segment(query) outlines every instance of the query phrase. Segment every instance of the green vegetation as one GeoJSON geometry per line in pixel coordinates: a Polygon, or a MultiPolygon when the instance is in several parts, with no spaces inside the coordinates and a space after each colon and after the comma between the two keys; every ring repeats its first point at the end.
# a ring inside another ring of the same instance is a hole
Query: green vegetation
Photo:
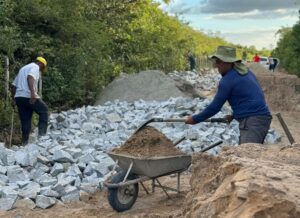
{"type": "MultiPolygon", "coordinates": [[[[172,70],[183,70],[187,68],[186,54],[190,50],[198,57],[204,57],[213,52],[217,46],[229,44],[219,37],[205,34],[190,27],[175,17],[170,17],[159,9],[159,5],[151,0],[63,0],[0,0],[0,88],[4,91],[4,56],[8,56],[10,60],[10,76],[12,80],[22,66],[32,61],[39,55],[43,55],[49,63],[48,73],[43,77],[43,98],[51,108],[60,110],[93,103],[100,90],[122,72],[133,73],[148,69],[158,69],[168,72],[172,70]]],[[[10,106],[4,104],[4,97],[1,93],[0,105],[1,109],[0,116],[1,129],[9,123],[10,106]]],[[[251,58],[257,50],[253,47],[247,47],[237,46],[240,57],[251,58]]]]}
{"type": "Polygon", "coordinates": [[[279,41],[276,48],[273,52],[272,55],[279,58],[281,66],[285,68],[288,72],[296,75],[300,78],[300,9],[299,11],[299,21],[291,28],[284,27],[280,29],[277,33],[280,37],[279,41]]]}
{"type": "MultiPolygon", "coordinates": [[[[217,45],[227,43],[218,37],[210,37],[189,27],[174,17],[169,17],[158,8],[158,4],[148,0],[101,0],[92,0],[88,1],[80,0],[0,0],[0,57],[7,55],[11,61],[11,79],[15,76],[21,66],[30,62],[38,55],[43,55],[49,63],[48,74],[44,77],[43,90],[44,100],[53,108],[72,107],[87,104],[92,104],[96,96],[101,90],[106,85],[122,72],[131,73],[147,69],[160,69],[167,72],[176,69],[184,69],[186,65],[186,52],[191,49],[196,55],[205,55],[212,52],[217,45]]],[[[0,69],[2,79],[4,71],[0,69]]]]}

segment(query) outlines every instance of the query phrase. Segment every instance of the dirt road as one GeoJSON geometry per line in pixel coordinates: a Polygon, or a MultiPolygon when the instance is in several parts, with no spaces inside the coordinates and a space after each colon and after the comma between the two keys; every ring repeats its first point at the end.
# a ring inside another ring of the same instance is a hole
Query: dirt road
{"type": "MultiPolygon", "coordinates": [[[[295,141],[299,143],[300,141],[300,112],[293,112],[283,111],[279,111],[281,115],[288,127],[295,141]]],[[[277,113],[276,111],[271,113],[273,113],[273,118],[271,126],[273,128],[279,133],[283,136],[282,137],[281,141],[286,144],[290,143],[286,135],[285,134],[283,129],[280,123],[275,115],[277,113]]]]}
{"type": "MultiPolygon", "coordinates": [[[[0,212],[0,217],[19,218],[41,218],[45,217],[66,218],[71,218],[114,217],[126,217],[130,218],[135,217],[169,217],[171,214],[174,215],[182,213],[182,206],[185,200],[185,196],[190,189],[189,182],[191,174],[187,173],[184,173],[181,178],[181,187],[182,193],[179,195],[171,194],[171,199],[168,199],[166,195],[159,189],[148,195],[142,190],[140,190],[139,195],[136,202],[133,206],[131,210],[121,213],[115,212],[110,206],[107,200],[107,194],[106,190],[99,191],[97,194],[91,195],[89,200],[85,202],[75,202],[62,205],[57,204],[53,207],[45,210],[39,209],[29,210],[31,209],[17,209],[6,212],[0,212]]],[[[164,185],[176,187],[176,177],[167,176],[161,178],[160,182],[164,185]]],[[[148,181],[145,186],[150,190],[150,184],[148,181]]]]}

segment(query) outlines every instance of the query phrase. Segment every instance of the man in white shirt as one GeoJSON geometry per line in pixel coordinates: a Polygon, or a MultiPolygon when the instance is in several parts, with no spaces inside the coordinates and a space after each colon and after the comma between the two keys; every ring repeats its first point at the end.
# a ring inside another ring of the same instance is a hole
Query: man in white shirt
{"type": "Polygon", "coordinates": [[[20,69],[18,74],[12,84],[12,95],[18,108],[19,116],[21,121],[22,131],[22,144],[24,145],[28,144],[29,135],[31,130],[31,125],[33,112],[35,112],[39,115],[38,132],[39,136],[45,135],[47,131],[48,121],[48,108],[46,104],[42,101],[37,92],[38,88],[38,82],[40,77],[40,73],[44,72],[47,65],[47,61],[42,57],[38,57],[35,62],[28,64],[24,66],[20,69]]]}

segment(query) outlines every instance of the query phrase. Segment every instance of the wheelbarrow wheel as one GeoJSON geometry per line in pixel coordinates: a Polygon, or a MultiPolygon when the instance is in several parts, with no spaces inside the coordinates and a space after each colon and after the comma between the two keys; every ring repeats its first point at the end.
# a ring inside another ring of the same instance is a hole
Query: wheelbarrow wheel
{"type": "MultiPolygon", "coordinates": [[[[108,200],[113,209],[119,212],[125,211],[130,209],[132,207],[136,200],[138,195],[139,188],[138,183],[130,185],[129,185],[116,188],[109,188],[108,191],[108,200]]],[[[111,182],[112,184],[116,184],[122,182],[127,172],[121,171],[112,178],[111,182]]],[[[127,180],[132,180],[138,178],[133,174],[129,174],[127,178],[127,180]]]]}

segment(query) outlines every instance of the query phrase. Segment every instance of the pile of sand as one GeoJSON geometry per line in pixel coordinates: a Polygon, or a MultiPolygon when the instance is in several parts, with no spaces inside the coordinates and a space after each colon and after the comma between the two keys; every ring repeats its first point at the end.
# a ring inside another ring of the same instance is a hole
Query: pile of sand
{"type": "Polygon", "coordinates": [[[245,144],[238,147],[231,147],[224,150],[221,155],[216,157],[205,154],[198,154],[193,157],[193,169],[191,181],[191,192],[187,195],[186,217],[221,217],[225,218],[242,217],[300,217],[300,145],[288,146],[276,145],[264,146],[256,144],[245,144]]]}
{"type": "Polygon", "coordinates": [[[113,152],[117,153],[126,154],[133,156],[143,157],[164,156],[172,156],[185,154],[175,147],[172,141],[163,134],[153,127],[147,126],[142,129],[129,138],[122,146],[113,150],[113,152]]]}

